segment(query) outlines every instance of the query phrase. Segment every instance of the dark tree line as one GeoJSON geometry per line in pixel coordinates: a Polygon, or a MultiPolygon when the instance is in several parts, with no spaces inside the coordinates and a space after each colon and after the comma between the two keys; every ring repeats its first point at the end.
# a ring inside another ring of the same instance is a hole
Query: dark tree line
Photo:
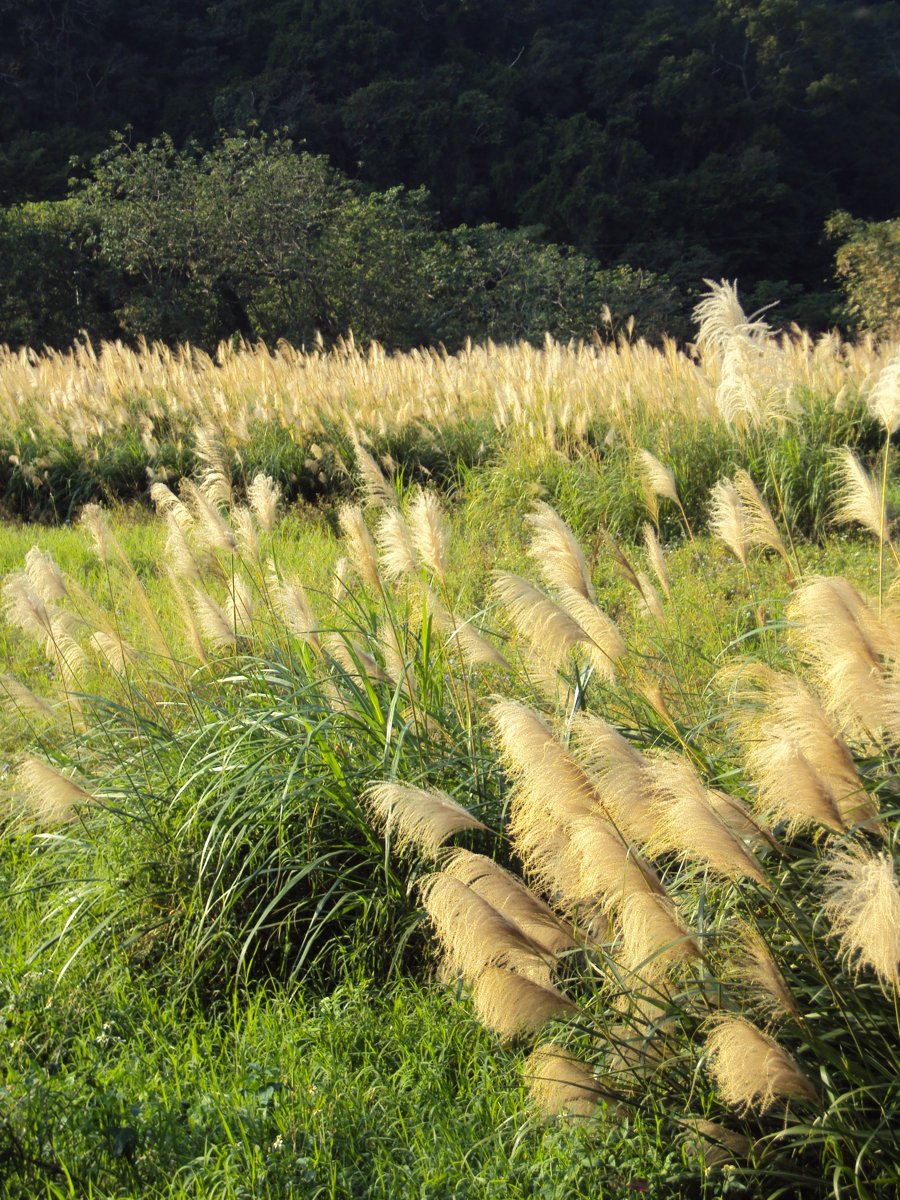
{"type": "Polygon", "coordinates": [[[830,246],[823,234],[826,218],[839,209],[866,221],[894,218],[900,203],[900,5],[843,0],[440,0],[0,0],[0,204],[64,198],[73,154],[86,162],[110,144],[110,129],[132,127],[134,144],[166,132],[180,149],[192,138],[209,149],[220,131],[280,130],[374,194],[425,187],[442,229],[496,224],[576,251],[610,269],[620,264],[666,276],[677,292],[698,287],[703,276],[738,276],[751,303],[782,295],[786,315],[820,326],[835,319],[830,246]]]}

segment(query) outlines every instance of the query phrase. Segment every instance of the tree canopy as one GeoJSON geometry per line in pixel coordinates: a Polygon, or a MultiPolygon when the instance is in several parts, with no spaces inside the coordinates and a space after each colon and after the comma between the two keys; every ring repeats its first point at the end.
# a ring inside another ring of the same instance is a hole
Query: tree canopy
{"type": "Polygon", "coordinates": [[[525,0],[513,5],[495,0],[139,0],[0,0],[0,204],[63,198],[71,154],[86,160],[109,144],[109,130],[133,126],[135,143],[167,132],[179,150],[193,138],[209,149],[220,130],[233,134],[255,122],[262,130],[284,129],[295,142],[377,192],[426,187],[443,228],[495,224],[568,246],[603,263],[666,273],[675,286],[698,286],[703,276],[738,275],[747,291],[789,281],[806,293],[796,315],[827,320],[831,249],[822,233],[825,219],[838,208],[876,222],[897,216],[900,197],[900,6],[847,0],[525,0]]]}

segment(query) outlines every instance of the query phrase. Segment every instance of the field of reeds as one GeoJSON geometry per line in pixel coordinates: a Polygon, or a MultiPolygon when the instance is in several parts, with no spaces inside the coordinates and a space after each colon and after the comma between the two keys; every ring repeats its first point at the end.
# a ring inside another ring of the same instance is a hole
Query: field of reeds
{"type": "Polygon", "coordinates": [[[900,359],[890,348],[772,337],[723,284],[702,303],[692,352],[633,345],[473,348],[457,358],[238,348],[213,361],[159,348],[10,356],[1,363],[9,512],[63,516],[78,509],[77,525],[6,525],[2,542],[5,802],[2,999],[7,1049],[0,1103],[0,1152],[9,1196],[780,1196],[893,1197],[899,1185],[900,929],[896,755],[900,732],[900,565],[892,525],[900,359]],[[133,447],[133,490],[106,475],[108,448],[133,447]],[[58,506],[65,461],[80,482],[58,506]]]}

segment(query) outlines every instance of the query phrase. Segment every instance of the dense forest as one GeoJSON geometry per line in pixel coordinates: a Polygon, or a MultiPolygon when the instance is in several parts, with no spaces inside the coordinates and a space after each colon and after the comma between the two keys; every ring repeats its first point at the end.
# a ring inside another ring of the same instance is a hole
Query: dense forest
{"type": "MultiPolygon", "coordinates": [[[[497,0],[221,0],[0,0],[0,205],[61,200],[120,129],[131,147],[167,134],[174,154],[195,141],[198,155],[239,131],[256,130],[291,139],[295,148],[323,158],[363,196],[415,188],[434,229],[519,230],[531,245],[564,245],[602,270],[623,266],[661,278],[680,296],[700,287],[702,277],[738,277],[751,304],[781,298],[783,314],[820,327],[836,319],[832,245],[824,224],[838,209],[870,222],[894,218],[900,204],[900,5],[836,0],[529,0],[513,5],[497,0]]],[[[395,337],[441,335],[426,322],[395,337]]]]}

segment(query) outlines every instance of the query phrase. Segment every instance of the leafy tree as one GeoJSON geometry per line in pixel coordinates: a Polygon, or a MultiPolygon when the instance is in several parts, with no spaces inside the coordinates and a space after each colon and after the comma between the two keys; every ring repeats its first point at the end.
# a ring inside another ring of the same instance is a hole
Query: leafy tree
{"type": "Polygon", "coordinates": [[[99,336],[112,336],[117,326],[110,310],[109,275],[92,251],[93,230],[73,201],[59,201],[14,206],[0,212],[0,339],[12,346],[60,345],[69,342],[83,328],[99,336]]]}
{"type": "Polygon", "coordinates": [[[869,222],[855,219],[846,212],[838,212],[829,219],[825,230],[834,239],[843,239],[836,253],[836,270],[846,289],[849,313],[861,327],[881,337],[892,338],[900,336],[900,218],[882,222],[869,222]]]}

